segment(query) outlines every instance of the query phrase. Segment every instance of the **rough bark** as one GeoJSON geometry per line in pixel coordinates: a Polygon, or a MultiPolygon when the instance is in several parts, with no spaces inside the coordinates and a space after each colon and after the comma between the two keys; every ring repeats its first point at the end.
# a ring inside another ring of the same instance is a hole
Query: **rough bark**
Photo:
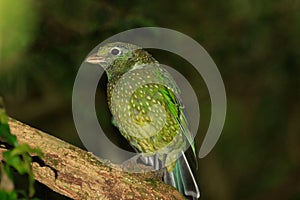
{"type": "MultiPolygon", "coordinates": [[[[150,174],[131,174],[118,170],[118,166],[112,164],[97,158],[92,154],[72,145],[52,136],[13,119],[9,119],[9,123],[12,133],[17,136],[19,143],[26,143],[33,147],[38,147],[44,152],[44,156],[43,160],[46,166],[42,166],[37,163],[33,163],[33,170],[36,180],[44,184],[56,192],[74,199],[102,199],[109,200],[120,199],[124,200],[131,199],[161,199],[165,200],[174,199],[185,199],[179,192],[172,187],[165,184],[154,176],[150,174]]],[[[2,152],[6,150],[2,148],[0,154],[2,160],[2,152]]]]}

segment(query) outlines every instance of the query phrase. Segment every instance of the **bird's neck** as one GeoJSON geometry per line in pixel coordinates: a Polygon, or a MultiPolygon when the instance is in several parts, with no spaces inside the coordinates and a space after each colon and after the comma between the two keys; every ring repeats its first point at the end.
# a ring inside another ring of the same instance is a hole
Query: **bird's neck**
{"type": "Polygon", "coordinates": [[[106,69],[107,77],[108,75],[108,80],[109,82],[113,81],[117,81],[122,75],[129,71],[134,69],[135,67],[140,66],[147,64],[158,63],[148,52],[141,49],[139,49],[133,51],[131,56],[127,59],[116,59],[111,65],[111,66],[106,69]]]}

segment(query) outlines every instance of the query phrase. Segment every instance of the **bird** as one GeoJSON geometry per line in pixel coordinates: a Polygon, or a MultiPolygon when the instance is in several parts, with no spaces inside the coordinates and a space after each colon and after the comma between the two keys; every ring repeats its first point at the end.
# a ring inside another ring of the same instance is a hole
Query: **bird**
{"type": "Polygon", "coordinates": [[[140,46],[134,44],[123,42],[112,42],[99,46],[97,52],[87,57],[85,62],[90,64],[97,65],[103,68],[107,75],[108,80],[107,87],[107,96],[108,106],[112,115],[112,122],[119,130],[121,134],[137,152],[139,152],[151,158],[144,160],[145,164],[152,165],[156,165],[156,159],[160,162],[164,168],[163,177],[164,182],[175,187],[180,192],[187,197],[193,199],[198,199],[200,196],[199,188],[184,150],[190,146],[193,152],[194,161],[197,162],[193,138],[189,129],[189,125],[186,117],[184,113],[184,106],[180,96],[180,90],[172,76],[165,70],[153,56],[140,46]]]}

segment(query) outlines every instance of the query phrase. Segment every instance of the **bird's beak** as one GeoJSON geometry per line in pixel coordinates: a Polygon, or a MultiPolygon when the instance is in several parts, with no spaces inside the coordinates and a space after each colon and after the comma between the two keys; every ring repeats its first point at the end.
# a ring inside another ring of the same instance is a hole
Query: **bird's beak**
{"type": "Polygon", "coordinates": [[[97,53],[95,53],[93,54],[86,59],[85,62],[92,64],[97,64],[101,65],[102,63],[106,63],[105,58],[98,56],[97,53]]]}

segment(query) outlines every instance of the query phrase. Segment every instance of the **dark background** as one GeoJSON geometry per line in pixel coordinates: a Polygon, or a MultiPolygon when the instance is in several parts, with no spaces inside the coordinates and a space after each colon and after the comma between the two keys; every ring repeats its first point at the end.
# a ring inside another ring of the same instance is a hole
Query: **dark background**
{"type": "MultiPolygon", "coordinates": [[[[221,138],[211,153],[199,162],[197,177],[202,193],[202,199],[224,200],[237,199],[300,199],[300,109],[299,105],[300,39],[300,2],[296,0],[263,1],[259,0],[197,1],[148,1],[144,0],[122,1],[92,1],[80,0],[72,1],[62,0],[58,1],[48,0],[1,0],[0,21],[1,36],[0,41],[0,92],[4,97],[7,111],[10,116],[62,139],[83,148],[74,126],[71,107],[72,87],[78,69],[87,54],[99,43],[110,36],[129,29],[147,26],[156,26],[174,29],[188,35],[198,41],[209,53],[217,65],[223,78],[227,94],[228,106],[226,122],[221,138]]],[[[210,118],[210,102],[206,87],[202,80],[202,84],[193,84],[201,104],[201,128],[197,137],[197,148],[199,149],[210,118]]],[[[188,63],[169,53],[152,50],[153,55],[162,63],[177,67],[188,63]]],[[[42,199],[52,199],[50,191],[45,192],[40,188],[38,194],[42,199]]],[[[193,83],[192,67],[184,75],[193,83]]],[[[100,95],[105,94],[105,87],[101,83],[98,91],[100,95]]]]}

